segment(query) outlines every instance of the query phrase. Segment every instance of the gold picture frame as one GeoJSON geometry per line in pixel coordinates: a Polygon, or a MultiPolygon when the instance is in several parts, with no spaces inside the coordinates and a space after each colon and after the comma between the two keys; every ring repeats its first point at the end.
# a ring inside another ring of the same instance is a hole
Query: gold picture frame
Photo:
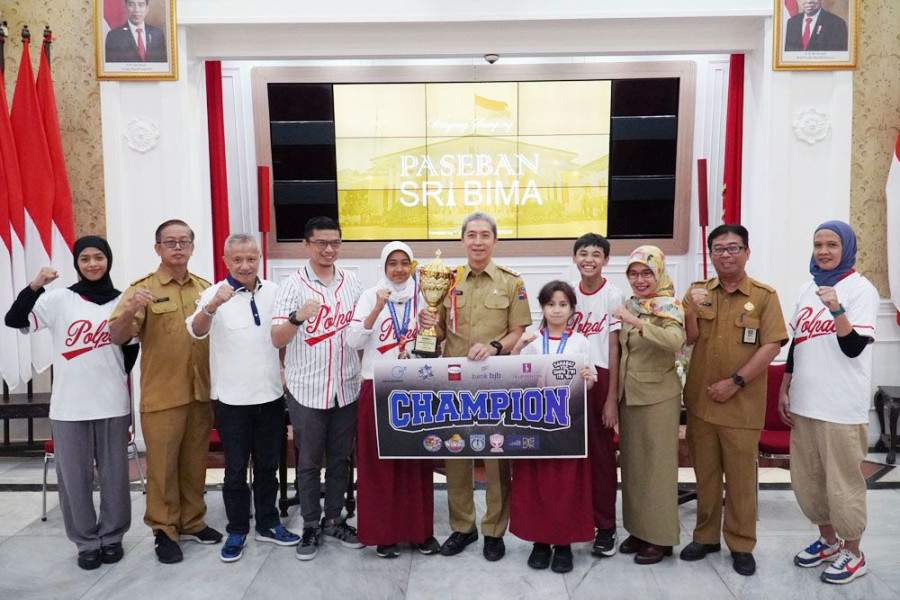
{"type": "Polygon", "coordinates": [[[773,57],[773,70],[830,70],[855,69],[857,65],[860,0],[774,0],[773,57]]]}
{"type": "Polygon", "coordinates": [[[94,28],[96,73],[99,80],[177,80],[178,72],[175,0],[94,0],[94,28]]]}

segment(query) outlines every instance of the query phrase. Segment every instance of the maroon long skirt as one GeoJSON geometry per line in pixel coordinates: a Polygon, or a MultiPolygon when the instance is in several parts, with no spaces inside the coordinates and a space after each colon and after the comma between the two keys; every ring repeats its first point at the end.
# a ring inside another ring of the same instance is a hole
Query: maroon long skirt
{"type": "Polygon", "coordinates": [[[433,519],[434,511],[432,462],[427,460],[391,460],[378,458],[373,389],[372,380],[363,380],[361,388],[358,411],[357,454],[357,517],[358,539],[364,544],[371,546],[405,543],[422,543],[433,535],[433,519]]]}
{"type": "Polygon", "coordinates": [[[524,540],[555,545],[563,545],[594,540],[594,535],[590,468],[590,461],[585,459],[556,459],[512,460],[512,472],[510,532],[524,540]]]}

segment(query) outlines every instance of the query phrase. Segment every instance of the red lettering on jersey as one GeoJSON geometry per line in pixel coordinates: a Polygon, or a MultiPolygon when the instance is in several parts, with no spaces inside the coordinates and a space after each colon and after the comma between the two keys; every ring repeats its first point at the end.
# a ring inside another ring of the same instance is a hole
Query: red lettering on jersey
{"type": "Polygon", "coordinates": [[[78,345],[83,346],[77,350],[61,353],[68,360],[92,350],[105,346],[110,345],[110,338],[106,320],[104,320],[95,327],[91,321],[86,319],[82,319],[73,322],[68,329],[65,345],[70,348],[78,345]]]}
{"type": "Polygon", "coordinates": [[[353,307],[344,312],[341,311],[342,307],[339,300],[334,308],[327,305],[322,304],[317,315],[308,321],[309,323],[305,328],[306,333],[311,335],[321,331],[320,335],[314,335],[305,340],[308,345],[312,346],[320,342],[333,336],[347,326],[351,322],[353,311],[353,307]]]}
{"type": "Polygon", "coordinates": [[[599,321],[590,321],[594,314],[590,312],[585,315],[577,310],[573,315],[571,325],[572,328],[586,337],[601,333],[604,329],[608,315],[604,315],[599,321]]]}
{"type": "Polygon", "coordinates": [[[832,318],[821,318],[826,311],[826,307],[821,308],[817,313],[812,307],[807,306],[800,309],[798,314],[796,332],[796,340],[798,343],[809,339],[822,336],[831,335],[836,333],[836,327],[832,318]]]}

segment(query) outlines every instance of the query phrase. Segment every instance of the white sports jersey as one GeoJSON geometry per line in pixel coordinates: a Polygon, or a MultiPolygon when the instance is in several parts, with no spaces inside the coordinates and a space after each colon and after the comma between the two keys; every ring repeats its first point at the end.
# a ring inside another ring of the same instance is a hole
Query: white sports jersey
{"type": "MultiPolygon", "coordinates": [[[[590,363],[589,355],[591,343],[586,337],[579,333],[573,331],[567,341],[562,353],[559,352],[559,347],[562,342],[561,338],[550,337],[548,341],[549,354],[563,354],[568,355],[583,354],[590,363]]],[[[539,355],[544,354],[543,347],[542,329],[537,332],[537,338],[524,347],[520,354],[523,355],[539,355]]],[[[596,376],[596,370],[595,366],[589,364],[593,372],[596,376]]]]}
{"type": "Polygon", "coordinates": [[[210,397],[226,404],[241,406],[256,405],[274,401],[283,395],[280,370],[279,350],[271,343],[271,327],[279,287],[267,280],[259,281],[253,291],[240,287],[233,297],[218,308],[206,336],[195,336],[192,327],[194,318],[215,296],[220,286],[231,284],[226,280],[206,289],[201,296],[195,312],[186,319],[187,332],[196,339],[209,338],[211,388],[210,397]],[[253,316],[253,305],[259,321],[253,316]]]}
{"type": "MultiPolygon", "coordinates": [[[[851,358],[843,354],[838,344],[833,317],[816,294],[818,286],[812,280],[802,287],[793,319],[790,324],[794,337],[794,370],[789,392],[791,411],[809,418],[841,424],[868,424],[871,397],[872,351],[871,344],[857,357],[851,358]]],[[[834,288],[851,324],[860,335],[875,339],[875,327],[879,298],[878,292],[868,280],[854,272],[837,283],[834,288]]]]}
{"type": "MultiPolygon", "coordinates": [[[[377,287],[365,289],[360,298],[346,335],[346,343],[352,348],[363,350],[361,373],[363,379],[372,379],[374,375],[374,360],[397,359],[399,352],[399,345],[395,335],[392,316],[387,305],[383,307],[370,330],[364,329],[364,322],[375,306],[377,287]]],[[[393,304],[402,330],[404,315],[407,311],[406,306],[409,306],[407,317],[406,351],[410,353],[413,348],[416,334],[418,330],[417,317],[419,309],[425,302],[419,294],[406,304],[393,304]]]]}
{"type": "Polygon", "coordinates": [[[609,365],[609,332],[621,330],[621,321],[612,317],[612,311],[624,303],[625,295],[620,289],[605,278],[599,289],[591,293],[587,293],[582,290],[580,281],[572,284],[576,292],[577,303],[571,322],[572,327],[587,338],[590,343],[590,359],[595,366],[608,369],[609,365]]]}
{"type": "Polygon", "coordinates": [[[130,414],[131,409],[122,348],[110,342],[108,320],[118,302],[118,298],[101,305],[89,301],[68,289],[62,288],[46,292],[39,297],[31,313],[30,331],[49,330],[53,346],[53,381],[49,417],[54,420],[67,421],[83,421],[118,417],[130,414]]]}
{"type": "Polygon", "coordinates": [[[315,409],[324,409],[351,404],[357,400],[360,387],[360,363],[357,351],[348,347],[345,342],[346,329],[351,320],[355,305],[361,293],[361,287],[355,275],[336,267],[332,281],[328,285],[317,277],[311,266],[307,265],[283,281],[279,288],[272,325],[279,325],[289,318],[289,313],[299,308],[309,299],[316,299],[322,304],[319,313],[302,324],[286,349],[285,364],[285,377],[288,390],[301,405],[315,409]]]}

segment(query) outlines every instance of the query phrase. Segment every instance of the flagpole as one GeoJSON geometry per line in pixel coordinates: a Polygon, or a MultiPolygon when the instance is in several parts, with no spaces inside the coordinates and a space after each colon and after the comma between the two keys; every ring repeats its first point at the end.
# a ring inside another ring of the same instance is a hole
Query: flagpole
{"type": "Polygon", "coordinates": [[[48,66],[52,66],[51,59],[51,45],[53,40],[52,37],[52,32],[49,25],[45,25],[43,36],[43,48],[48,62],[48,66]]]}

